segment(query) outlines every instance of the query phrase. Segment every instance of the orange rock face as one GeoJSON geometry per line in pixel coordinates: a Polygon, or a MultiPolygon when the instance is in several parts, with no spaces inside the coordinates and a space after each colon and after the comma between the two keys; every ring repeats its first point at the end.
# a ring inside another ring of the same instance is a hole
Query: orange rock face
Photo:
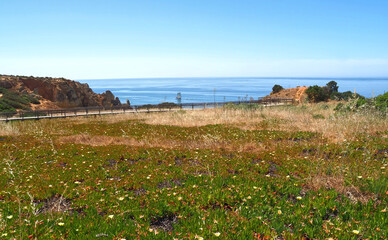
{"type": "Polygon", "coordinates": [[[273,94],[271,92],[271,95],[265,97],[264,99],[279,98],[291,98],[295,100],[295,102],[300,103],[304,102],[307,96],[308,95],[304,92],[309,88],[304,86],[305,87],[298,87],[294,88],[284,89],[277,93],[273,94]]]}
{"type": "Polygon", "coordinates": [[[61,78],[47,78],[35,77],[13,76],[4,76],[0,76],[0,87],[6,88],[16,92],[33,93],[40,96],[42,98],[41,102],[50,107],[57,106],[61,108],[88,107],[93,106],[103,106],[107,107],[121,105],[120,101],[109,91],[99,94],[94,93],[88,84],[84,84],[74,81],[61,78]]]}

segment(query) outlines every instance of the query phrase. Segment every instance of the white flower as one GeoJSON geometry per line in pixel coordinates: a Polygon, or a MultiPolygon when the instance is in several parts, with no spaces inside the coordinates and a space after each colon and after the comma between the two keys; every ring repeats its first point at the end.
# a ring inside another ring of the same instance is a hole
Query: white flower
{"type": "Polygon", "coordinates": [[[179,195],[178,200],[181,201],[182,199],[181,195],[180,197],[179,195]]]}
{"type": "Polygon", "coordinates": [[[123,201],[124,199],[124,197],[122,197],[118,198],[119,201],[123,201]]]}
{"type": "Polygon", "coordinates": [[[297,196],[296,199],[301,200],[303,198],[301,196],[297,196]]]}
{"type": "Polygon", "coordinates": [[[353,233],[358,235],[359,233],[359,231],[358,230],[354,230],[352,231],[353,233]]]}
{"type": "Polygon", "coordinates": [[[215,236],[218,237],[220,236],[220,232],[218,232],[214,233],[215,236]]]}
{"type": "Polygon", "coordinates": [[[12,219],[13,217],[13,215],[9,215],[8,217],[7,215],[7,219],[12,219]]]}
{"type": "Polygon", "coordinates": [[[111,219],[113,219],[114,215],[109,215],[108,217],[111,219]]]}
{"type": "Polygon", "coordinates": [[[59,226],[63,226],[65,224],[63,222],[59,222],[58,224],[59,226]]]}
{"type": "Polygon", "coordinates": [[[362,179],[362,176],[358,176],[358,179],[362,179]]]}

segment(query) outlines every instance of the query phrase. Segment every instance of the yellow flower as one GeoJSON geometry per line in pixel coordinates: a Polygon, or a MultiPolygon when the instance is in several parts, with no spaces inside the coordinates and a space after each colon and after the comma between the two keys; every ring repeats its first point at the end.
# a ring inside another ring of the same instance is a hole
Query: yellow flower
{"type": "Polygon", "coordinates": [[[296,199],[301,200],[303,198],[301,196],[297,196],[296,199]]]}
{"type": "Polygon", "coordinates": [[[117,200],[122,201],[124,200],[124,197],[121,197],[117,200]]]}
{"type": "Polygon", "coordinates": [[[182,199],[182,197],[179,196],[178,199],[180,202],[182,199]]]}
{"type": "Polygon", "coordinates": [[[9,215],[8,217],[7,215],[7,219],[12,219],[13,217],[13,215],[9,215]]]}
{"type": "Polygon", "coordinates": [[[362,179],[362,176],[358,176],[358,179],[362,179]]]}
{"type": "Polygon", "coordinates": [[[218,232],[214,233],[215,236],[218,237],[220,236],[220,232],[218,232]]]}
{"type": "Polygon", "coordinates": [[[113,219],[114,215],[109,215],[108,217],[111,219],[113,219]]]}
{"type": "Polygon", "coordinates": [[[358,235],[359,233],[359,231],[358,230],[354,230],[352,231],[353,233],[358,235]]]}
{"type": "Polygon", "coordinates": [[[282,211],[280,210],[278,210],[278,214],[281,215],[282,213],[282,211]]]}
{"type": "Polygon", "coordinates": [[[65,224],[63,222],[59,222],[58,224],[59,226],[63,226],[65,224]]]}

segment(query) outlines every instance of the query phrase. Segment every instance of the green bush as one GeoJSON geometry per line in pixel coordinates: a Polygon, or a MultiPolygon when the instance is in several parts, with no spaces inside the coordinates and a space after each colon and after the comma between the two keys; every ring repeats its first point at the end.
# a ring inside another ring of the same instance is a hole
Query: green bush
{"type": "Polygon", "coordinates": [[[279,92],[284,89],[282,86],[275,84],[272,89],[273,90],[272,93],[274,94],[279,92]]]}
{"type": "Polygon", "coordinates": [[[321,114],[313,114],[312,118],[313,116],[313,119],[325,119],[325,117],[321,114]]]}
{"type": "Polygon", "coordinates": [[[388,92],[387,92],[382,95],[377,96],[375,100],[375,104],[376,108],[382,111],[386,111],[388,107],[388,92]]]}
{"type": "Polygon", "coordinates": [[[312,86],[310,86],[306,91],[307,96],[308,94],[308,100],[311,102],[315,102],[315,103],[323,101],[327,101],[329,99],[329,95],[325,89],[324,87],[320,87],[316,85],[312,86]]]}
{"type": "Polygon", "coordinates": [[[38,104],[40,103],[38,99],[31,95],[20,93],[10,91],[4,88],[0,88],[0,92],[3,96],[0,99],[0,111],[4,112],[7,111],[15,111],[18,109],[26,110],[30,110],[29,106],[31,103],[38,104]]]}

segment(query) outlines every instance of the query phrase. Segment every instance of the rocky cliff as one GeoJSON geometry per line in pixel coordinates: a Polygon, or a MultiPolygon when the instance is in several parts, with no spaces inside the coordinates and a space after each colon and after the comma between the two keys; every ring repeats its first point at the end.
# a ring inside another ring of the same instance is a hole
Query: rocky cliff
{"type": "Polygon", "coordinates": [[[95,93],[87,84],[83,84],[78,82],[61,78],[34,77],[18,76],[0,75],[0,87],[16,92],[33,95],[37,97],[42,102],[50,102],[60,108],[88,107],[93,106],[102,106],[107,107],[121,105],[120,101],[110,91],[100,94],[95,93]]]}
{"type": "Polygon", "coordinates": [[[287,98],[291,98],[296,101],[295,102],[299,103],[303,103],[305,100],[307,96],[308,95],[304,92],[309,88],[304,86],[305,87],[300,87],[285,89],[282,90],[277,93],[273,93],[263,98],[266,99],[287,98]]]}

